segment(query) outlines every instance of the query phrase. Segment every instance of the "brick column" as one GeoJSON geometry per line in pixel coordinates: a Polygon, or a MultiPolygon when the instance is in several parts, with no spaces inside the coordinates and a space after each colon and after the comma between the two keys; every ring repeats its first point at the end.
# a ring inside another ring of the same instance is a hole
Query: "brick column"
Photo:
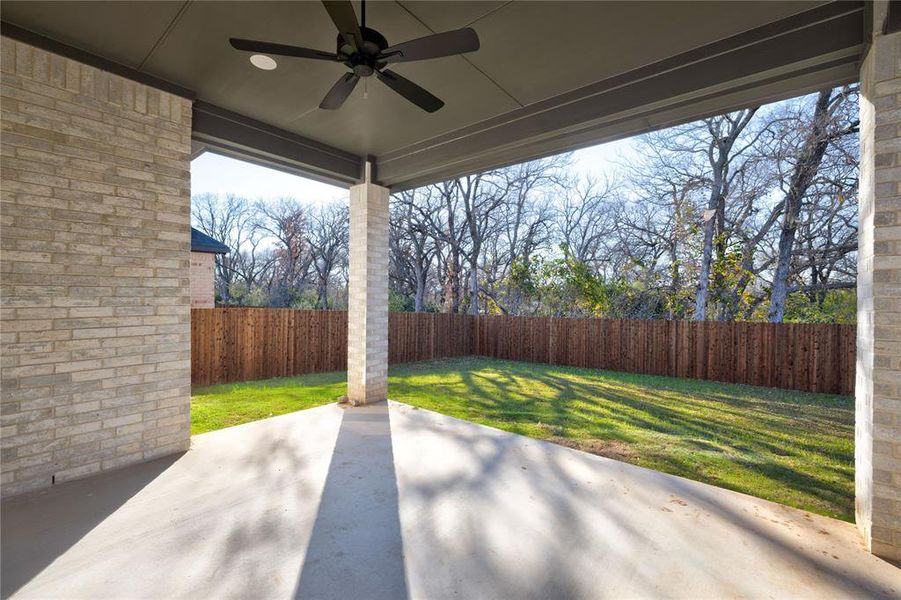
{"type": "Polygon", "coordinates": [[[348,401],[355,405],[381,401],[387,399],[388,327],[388,189],[368,182],[350,187],[349,285],[348,308],[348,401]]]}
{"type": "Polygon", "coordinates": [[[875,35],[861,68],[860,140],[861,144],[859,228],[857,369],[856,384],[856,520],[868,546],[875,554],[890,559],[901,560],[901,33],[880,34],[886,3],[877,3],[875,35]]]}
{"type": "Polygon", "coordinates": [[[189,449],[190,440],[190,292],[189,288],[191,101],[3,36],[0,63],[3,79],[0,232],[2,238],[0,336],[2,395],[0,402],[0,480],[4,497],[189,449]]]}

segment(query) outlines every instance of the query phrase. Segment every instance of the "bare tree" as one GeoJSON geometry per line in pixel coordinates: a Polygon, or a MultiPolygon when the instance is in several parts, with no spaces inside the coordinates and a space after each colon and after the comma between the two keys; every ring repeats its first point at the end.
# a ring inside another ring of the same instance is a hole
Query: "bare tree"
{"type": "Polygon", "coordinates": [[[573,178],[565,186],[560,196],[561,200],[555,218],[558,238],[573,256],[599,269],[602,263],[607,260],[606,249],[617,228],[616,208],[619,203],[614,185],[609,178],[599,179],[589,175],[583,179],[573,178]]]}
{"type": "Polygon", "coordinates": [[[570,155],[566,154],[520,164],[496,171],[496,192],[503,200],[491,215],[494,233],[485,238],[481,269],[485,280],[480,290],[489,297],[502,312],[512,314],[521,314],[526,300],[519,285],[511,285],[511,275],[514,268],[522,272],[529,272],[534,254],[548,249],[553,231],[553,220],[557,210],[553,199],[567,183],[566,170],[570,163],[570,155]]]}
{"type": "Polygon", "coordinates": [[[330,309],[329,290],[332,279],[341,268],[346,268],[348,249],[349,220],[348,207],[342,203],[329,203],[309,210],[308,236],[307,241],[310,249],[311,263],[316,275],[317,300],[320,308],[330,309]]]}
{"type": "MultiPolygon", "coordinates": [[[[742,152],[752,146],[753,142],[748,142],[736,150],[736,145],[758,108],[751,108],[713,118],[705,119],[702,123],[709,135],[704,149],[710,169],[709,190],[709,197],[706,210],[703,214],[703,241],[696,296],[694,316],[695,320],[705,320],[707,316],[707,303],[716,232],[724,231],[725,207],[735,176],[741,171],[732,169],[733,163],[742,152]]],[[[719,250],[723,252],[723,243],[720,239],[719,250]]]]}
{"type": "Polygon", "coordinates": [[[797,232],[801,222],[803,205],[811,188],[816,186],[819,179],[828,186],[835,183],[820,177],[820,170],[828,149],[834,141],[857,131],[858,123],[856,118],[849,122],[846,109],[851,91],[848,87],[837,90],[823,90],[817,96],[810,120],[799,119],[788,128],[779,128],[774,145],[777,163],[787,165],[787,174],[782,180],[783,199],[780,203],[781,223],[777,258],[768,314],[769,322],[780,322],[784,319],[785,306],[797,232]]]}
{"type": "Polygon", "coordinates": [[[505,197],[501,189],[499,190],[498,173],[488,172],[463,177],[455,181],[456,189],[461,201],[462,212],[468,235],[469,245],[465,252],[469,267],[469,314],[475,315],[479,314],[479,294],[480,290],[478,274],[482,249],[487,238],[496,232],[496,223],[492,214],[504,203],[505,197]]]}
{"type": "MultiPolygon", "coordinates": [[[[644,275],[644,284],[668,288],[662,304],[668,318],[684,318],[693,305],[694,295],[688,288],[696,281],[696,261],[700,248],[696,233],[704,201],[702,197],[707,185],[703,170],[696,168],[697,157],[691,153],[674,154],[668,151],[665,144],[658,143],[658,134],[640,138],[637,142],[638,158],[620,166],[627,184],[626,189],[631,201],[620,200],[617,204],[623,207],[614,213],[610,237],[619,240],[619,248],[613,247],[615,255],[635,253],[629,247],[629,236],[643,240],[643,246],[649,248],[651,244],[659,244],[663,249],[663,254],[651,261],[657,272],[644,275]]],[[[649,261],[641,257],[633,257],[628,261],[613,257],[611,261],[615,273],[622,273],[638,264],[648,271],[649,261]]]]}
{"type": "Polygon", "coordinates": [[[456,180],[449,180],[430,187],[425,196],[431,200],[428,204],[416,203],[412,205],[418,214],[417,219],[430,233],[435,245],[435,257],[439,274],[438,279],[441,290],[440,295],[443,299],[443,305],[446,312],[459,312],[465,287],[462,264],[465,255],[468,238],[464,220],[460,213],[461,200],[457,190],[456,180]]]}
{"type": "Polygon", "coordinates": [[[440,201],[436,201],[435,187],[427,187],[416,190],[404,191],[394,197],[391,214],[391,276],[398,282],[409,287],[413,297],[414,311],[419,312],[424,311],[427,282],[437,253],[436,236],[429,230],[433,220],[423,218],[423,214],[432,214],[436,209],[440,209],[440,201]]]}
{"type": "Polygon", "coordinates": [[[275,242],[273,251],[274,259],[270,288],[270,298],[274,305],[281,306],[290,305],[296,292],[303,289],[312,263],[312,259],[307,238],[307,216],[306,211],[299,201],[291,198],[282,198],[274,202],[257,202],[254,207],[256,212],[254,223],[256,229],[273,238],[275,242]]]}

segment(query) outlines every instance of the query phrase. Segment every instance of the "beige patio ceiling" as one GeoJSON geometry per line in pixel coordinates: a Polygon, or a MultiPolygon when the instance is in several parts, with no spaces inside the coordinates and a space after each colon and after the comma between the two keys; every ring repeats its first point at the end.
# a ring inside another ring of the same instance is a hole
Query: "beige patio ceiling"
{"type": "Polygon", "coordinates": [[[125,75],[163,79],[196,97],[194,134],[197,150],[208,148],[331,181],[347,183],[359,178],[362,157],[372,157],[380,183],[399,189],[612,139],[754,103],[773,100],[856,80],[864,30],[862,2],[429,2],[369,2],[366,22],[394,43],[440,31],[469,26],[478,32],[482,49],[469,55],[395,65],[396,70],[446,101],[444,109],[430,115],[370,79],[366,99],[361,84],[339,111],[319,110],[318,103],[345,69],[338,64],[279,57],[276,71],[260,71],[251,66],[246,54],[229,48],[228,37],[254,38],[333,51],[337,32],[319,2],[29,2],[6,0],[1,5],[4,34],[71,52],[84,51],[125,75]]]}

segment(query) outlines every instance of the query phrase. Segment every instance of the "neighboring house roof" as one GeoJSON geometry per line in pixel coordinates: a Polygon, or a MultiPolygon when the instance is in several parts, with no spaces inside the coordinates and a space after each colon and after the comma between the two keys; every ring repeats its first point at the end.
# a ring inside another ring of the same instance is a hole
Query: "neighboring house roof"
{"type": "Polygon", "coordinates": [[[192,227],[191,230],[191,252],[198,252],[222,254],[230,253],[230,248],[220,242],[198,230],[192,227]]]}

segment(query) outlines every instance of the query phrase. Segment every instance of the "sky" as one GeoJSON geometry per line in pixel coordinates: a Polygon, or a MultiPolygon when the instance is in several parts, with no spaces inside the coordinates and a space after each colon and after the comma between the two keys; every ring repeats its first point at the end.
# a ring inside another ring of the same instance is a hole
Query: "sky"
{"type": "Polygon", "coordinates": [[[348,193],[346,189],[212,153],[208,151],[191,161],[191,195],[210,193],[223,195],[229,193],[253,199],[274,199],[282,197],[293,197],[310,202],[329,202],[347,197],[348,193]]]}
{"type": "MultiPolygon", "coordinates": [[[[208,152],[191,161],[191,184],[192,194],[213,193],[223,195],[229,193],[253,199],[269,200],[284,197],[294,197],[309,202],[329,202],[348,198],[346,189],[208,152]]],[[[613,167],[618,157],[629,155],[631,142],[627,139],[575,151],[573,169],[583,174],[603,175],[604,171],[613,167]]]]}

